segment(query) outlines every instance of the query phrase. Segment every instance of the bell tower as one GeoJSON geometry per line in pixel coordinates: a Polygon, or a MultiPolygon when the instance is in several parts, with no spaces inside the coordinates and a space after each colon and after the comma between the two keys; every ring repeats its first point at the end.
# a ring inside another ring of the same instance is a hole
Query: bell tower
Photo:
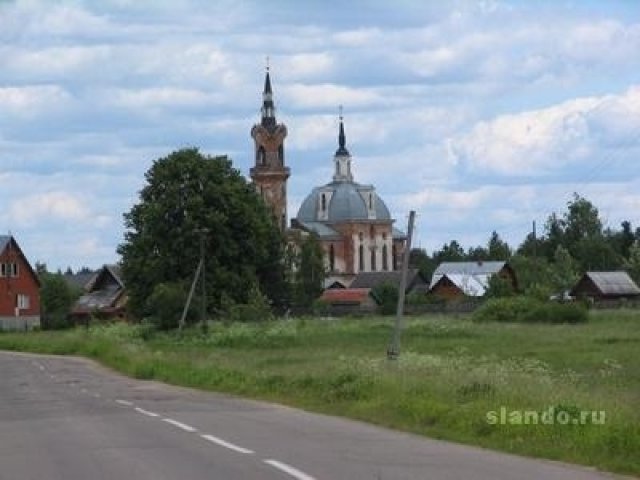
{"type": "Polygon", "coordinates": [[[285,231],[287,224],[287,193],[286,184],[290,174],[290,169],[285,165],[284,142],[287,135],[287,127],[283,124],[278,124],[275,117],[275,110],[268,63],[267,64],[261,112],[261,121],[252,127],[251,134],[254,141],[255,153],[255,164],[250,170],[250,176],[258,192],[272,211],[275,219],[281,231],[285,231]]]}

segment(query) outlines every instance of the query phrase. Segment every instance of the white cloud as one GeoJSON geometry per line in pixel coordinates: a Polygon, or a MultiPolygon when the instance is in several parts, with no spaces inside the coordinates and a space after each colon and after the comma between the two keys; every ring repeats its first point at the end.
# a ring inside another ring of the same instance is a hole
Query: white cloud
{"type": "Polygon", "coordinates": [[[45,219],[49,221],[53,220],[68,221],[81,221],[85,220],[89,217],[90,212],[84,201],[80,198],[67,192],[61,191],[50,192],[30,195],[12,200],[8,207],[8,216],[7,220],[10,225],[25,226],[32,226],[45,219]]]}
{"type": "MultiPolygon", "coordinates": [[[[455,161],[460,162],[473,171],[485,173],[491,172],[503,175],[516,175],[543,176],[579,164],[585,166],[601,160],[603,156],[603,143],[616,139],[620,149],[640,146],[640,139],[634,133],[640,125],[640,88],[634,87],[621,95],[575,99],[544,109],[499,116],[491,120],[479,122],[470,132],[449,139],[449,150],[455,161]]],[[[624,156],[624,150],[617,153],[624,156]]]]}
{"type": "Polygon", "coordinates": [[[0,111],[21,117],[30,117],[42,112],[60,108],[70,103],[72,99],[70,95],[61,87],[56,85],[44,85],[42,86],[6,87],[0,87],[0,111]]]}

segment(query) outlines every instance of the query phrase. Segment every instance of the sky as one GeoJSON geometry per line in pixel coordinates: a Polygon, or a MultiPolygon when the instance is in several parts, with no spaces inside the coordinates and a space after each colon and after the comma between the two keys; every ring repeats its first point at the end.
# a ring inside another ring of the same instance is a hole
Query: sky
{"type": "Polygon", "coordinates": [[[151,162],[179,148],[196,147],[208,155],[230,155],[235,167],[247,176],[254,159],[250,128],[258,119],[268,56],[278,121],[287,124],[286,161],[292,173],[288,183],[290,218],[313,187],[330,182],[337,141],[339,104],[343,106],[346,135],[356,182],[374,185],[396,220],[395,226],[406,231],[409,210],[418,212],[413,245],[431,252],[454,238],[466,248],[485,244],[494,229],[513,246],[519,245],[536,220],[540,231],[550,212],[563,213],[575,191],[595,203],[606,226],[616,229],[624,219],[640,227],[640,1],[460,1],[214,0],[102,0],[98,1],[0,0],[0,231],[13,234],[31,262],[45,262],[51,270],[118,262],[116,246],[124,240],[123,214],[136,203],[151,162]]]}

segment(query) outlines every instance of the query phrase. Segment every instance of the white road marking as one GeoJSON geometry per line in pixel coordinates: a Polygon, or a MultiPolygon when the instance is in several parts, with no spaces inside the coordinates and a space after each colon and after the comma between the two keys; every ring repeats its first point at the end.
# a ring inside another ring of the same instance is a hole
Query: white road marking
{"type": "Polygon", "coordinates": [[[133,406],[133,403],[129,401],[126,400],[116,399],[115,402],[122,405],[129,406],[133,406]]]}
{"type": "Polygon", "coordinates": [[[135,407],[135,410],[140,413],[150,417],[159,417],[160,415],[154,412],[149,411],[138,407],[135,407]]]}
{"type": "Polygon", "coordinates": [[[244,448],[219,438],[212,435],[201,435],[201,437],[211,442],[229,449],[239,452],[239,453],[252,454],[255,452],[251,450],[244,448]]]}
{"type": "Polygon", "coordinates": [[[100,398],[102,396],[98,393],[93,393],[92,396],[96,398],[100,398]]]}
{"type": "Polygon", "coordinates": [[[44,371],[45,369],[45,367],[43,365],[39,364],[38,366],[41,371],[44,371]]]}
{"type": "Polygon", "coordinates": [[[195,432],[198,430],[191,426],[169,418],[162,418],[163,421],[173,425],[188,432],[195,432]]]}
{"type": "Polygon", "coordinates": [[[287,464],[276,460],[271,459],[267,459],[263,462],[270,465],[275,468],[280,470],[290,475],[298,480],[315,480],[315,478],[287,464]]]}

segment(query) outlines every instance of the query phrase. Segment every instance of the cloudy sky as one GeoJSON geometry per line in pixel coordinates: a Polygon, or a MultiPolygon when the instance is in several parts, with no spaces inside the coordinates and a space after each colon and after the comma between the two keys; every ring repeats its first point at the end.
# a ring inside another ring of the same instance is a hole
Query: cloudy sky
{"type": "Polygon", "coordinates": [[[228,154],[246,175],[253,159],[250,126],[258,120],[266,55],[270,60],[278,119],[288,125],[287,162],[291,168],[289,214],[293,215],[311,187],[329,182],[337,140],[338,105],[343,105],[348,147],[353,155],[356,181],[374,184],[403,230],[410,208],[419,214],[414,243],[430,251],[455,238],[466,247],[485,243],[493,229],[517,246],[536,219],[541,225],[551,211],[563,212],[574,190],[596,203],[606,224],[616,229],[624,218],[640,227],[640,3],[636,1],[384,1],[102,0],[98,1],[0,0],[0,231],[13,233],[31,260],[45,261],[50,268],[94,266],[118,260],[115,251],[123,236],[122,213],[131,209],[151,161],[184,146],[196,146],[208,154],[228,154]]]}

